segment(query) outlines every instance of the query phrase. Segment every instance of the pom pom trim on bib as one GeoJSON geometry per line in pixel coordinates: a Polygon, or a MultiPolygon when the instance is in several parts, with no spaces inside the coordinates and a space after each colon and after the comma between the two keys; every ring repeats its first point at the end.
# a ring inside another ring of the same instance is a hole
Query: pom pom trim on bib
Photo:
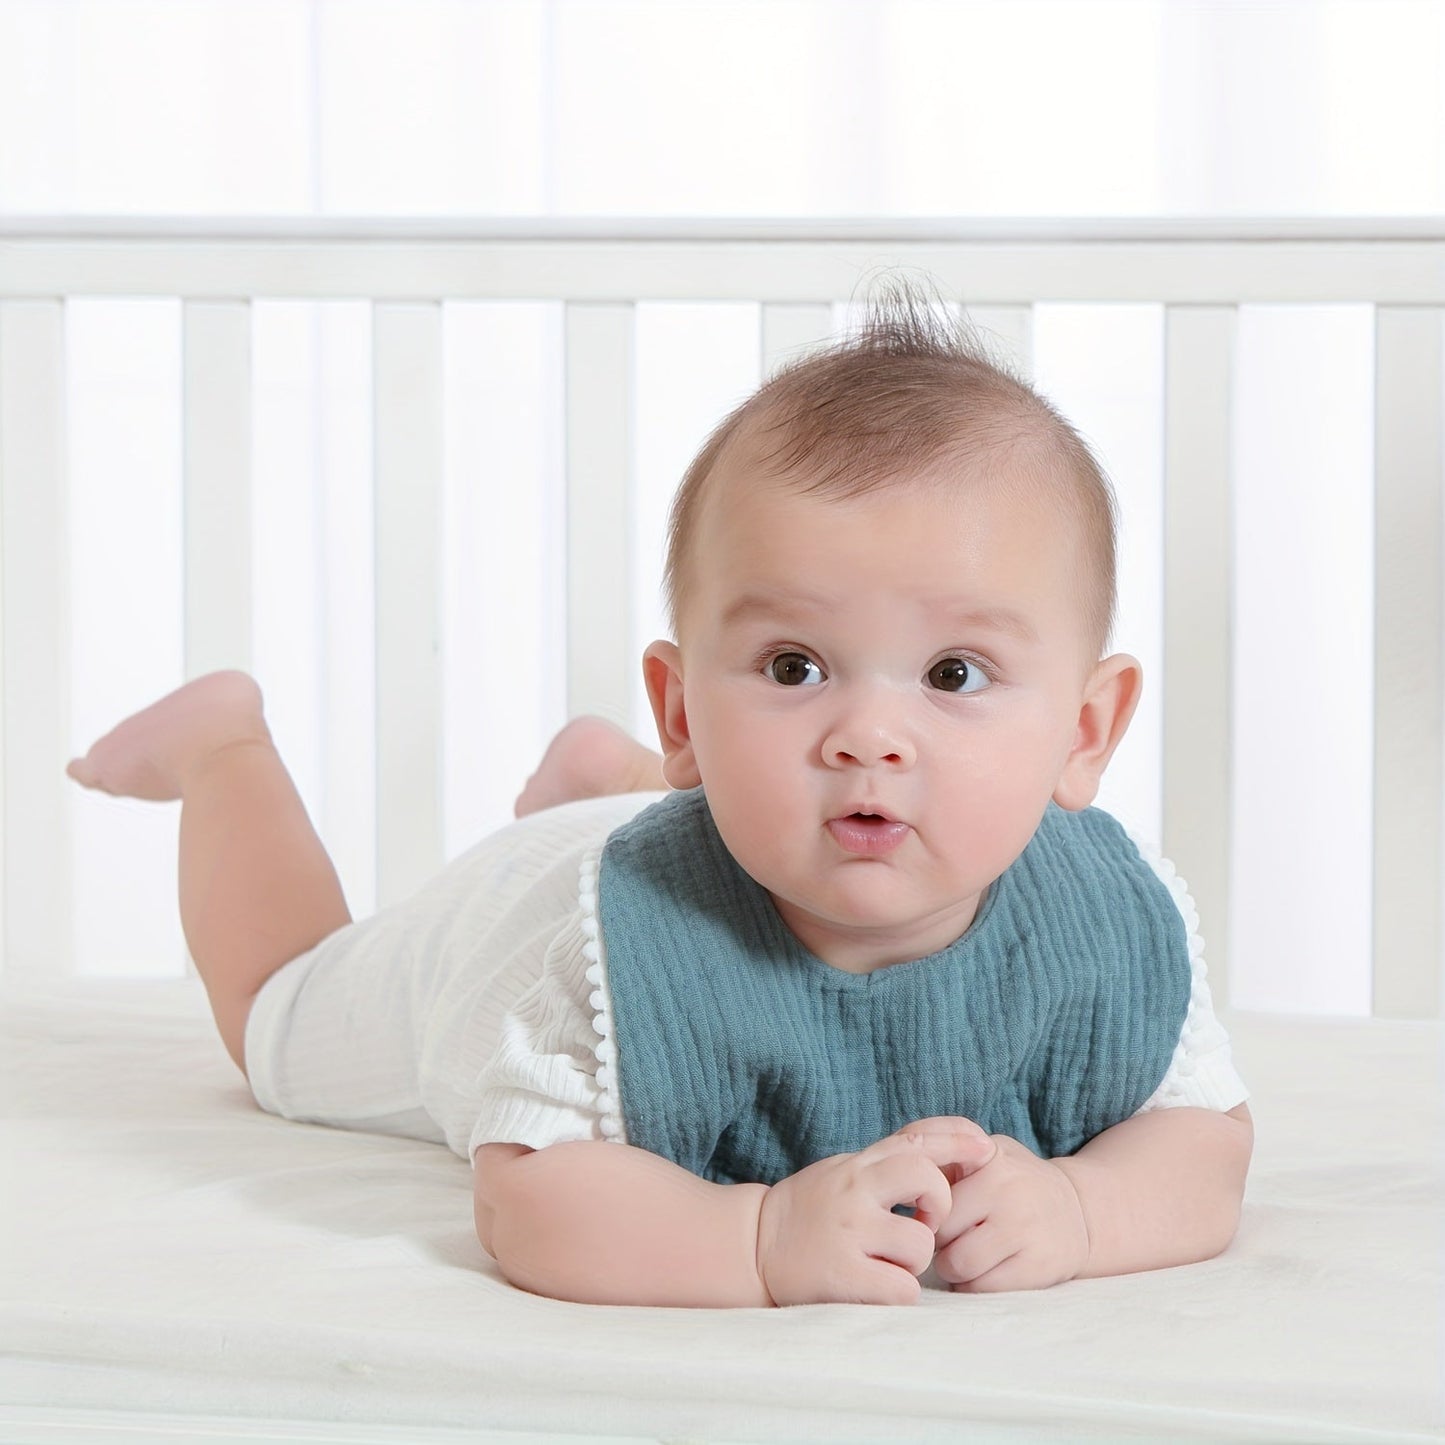
{"type": "Polygon", "coordinates": [[[597,1062],[595,1077],[600,1097],[600,1131],[605,1139],[627,1143],[618,1085],[614,1020],[606,977],[605,956],[598,914],[598,879],[601,850],[599,846],[584,857],[579,869],[579,904],[584,957],[586,961],[585,978],[590,988],[589,1005],[592,1011],[592,1026],[596,1041],[592,1050],[597,1062]]]}

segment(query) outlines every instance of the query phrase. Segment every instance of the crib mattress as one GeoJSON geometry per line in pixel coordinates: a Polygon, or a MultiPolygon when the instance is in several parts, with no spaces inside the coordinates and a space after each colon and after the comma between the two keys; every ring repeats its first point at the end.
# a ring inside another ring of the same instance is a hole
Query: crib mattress
{"type": "Polygon", "coordinates": [[[1236,1016],[1228,1020],[1256,1115],[1258,1143],[1241,1231],[1227,1254],[1205,1264],[1024,1294],[969,1297],[930,1288],[915,1309],[831,1306],[728,1312],[589,1307],[537,1298],[511,1288],[474,1242],[468,1166],[439,1146],[289,1123],[258,1112],[216,1038],[198,984],[77,984],[43,993],[7,988],[0,1003],[0,1439],[134,1438],[165,1425],[173,1438],[299,1440],[590,1438],[804,1441],[1078,1439],[1439,1440],[1442,1423],[1442,1032],[1437,1024],[1236,1016]]]}

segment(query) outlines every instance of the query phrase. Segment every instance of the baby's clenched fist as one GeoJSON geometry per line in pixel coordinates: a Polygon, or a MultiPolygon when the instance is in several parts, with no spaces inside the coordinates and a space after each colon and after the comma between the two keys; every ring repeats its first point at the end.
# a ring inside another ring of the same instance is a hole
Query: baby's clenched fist
{"type": "Polygon", "coordinates": [[[945,1165],[953,1176],[974,1168],[994,1154],[994,1143],[968,1120],[925,1120],[856,1153],[826,1157],[777,1183],[765,1195],[759,1215],[757,1261],[760,1280],[775,1305],[830,1302],[904,1304],[917,1302],[920,1292],[919,1277],[934,1259],[936,1229],[950,1217],[953,1201],[945,1165]],[[912,1208],[912,1218],[892,1212],[898,1204],[912,1208]]]}

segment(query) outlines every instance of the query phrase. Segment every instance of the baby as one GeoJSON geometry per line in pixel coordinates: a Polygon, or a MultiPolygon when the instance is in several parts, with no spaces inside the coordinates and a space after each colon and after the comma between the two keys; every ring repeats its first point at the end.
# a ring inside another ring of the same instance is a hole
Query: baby
{"type": "Polygon", "coordinates": [[[262,1107],[292,1118],[440,1140],[473,1162],[476,1233],[510,1282],[537,1293],[579,1301],[706,1306],[916,1301],[928,1267],[957,1291],[1013,1290],[1208,1259],[1234,1236],[1253,1141],[1246,1096],[1212,1007],[1184,886],[1090,803],[1139,700],[1140,664],[1107,648],[1114,607],[1114,500],[1086,445],[1045,400],[990,360],[975,340],[907,296],[876,309],[863,332],[776,375],[720,425],[687,472],[673,507],[666,578],[674,639],[650,645],[642,661],[662,756],[594,719],[569,724],[518,801],[518,821],[464,854],[408,902],[352,923],[336,875],[270,738],[257,685],[239,672],[201,677],[125,721],[68,768],[78,783],[124,796],[181,800],[179,893],[183,928],[225,1044],[262,1107]]]}

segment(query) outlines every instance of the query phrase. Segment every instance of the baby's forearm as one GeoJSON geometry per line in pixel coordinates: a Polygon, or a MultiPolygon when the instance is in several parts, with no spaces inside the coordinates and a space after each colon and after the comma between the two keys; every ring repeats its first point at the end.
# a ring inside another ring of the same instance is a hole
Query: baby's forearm
{"type": "Polygon", "coordinates": [[[477,1157],[477,1220],[479,1236],[511,1283],[538,1294],[581,1302],[673,1306],[769,1306],[771,1302],[756,1265],[759,1211],[767,1189],[762,1185],[724,1186],[710,1183],[651,1153],[616,1143],[578,1142],[526,1153],[511,1146],[487,1146],[477,1157]]]}
{"type": "Polygon", "coordinates": [[[1103,1132],[1072,1157],[1053,1161],[1075,1183],[1089,1235],[1089,1257],[1081,1276],[1098,1276],[1149,1270],[1208,1259],[1224,1250],[1236,1231],[1254,1133],[1248,1109],[1243,1105],[1227,1114],[1192,1108],[1159,1110],[1136,1116],[1103,1132]]]}

